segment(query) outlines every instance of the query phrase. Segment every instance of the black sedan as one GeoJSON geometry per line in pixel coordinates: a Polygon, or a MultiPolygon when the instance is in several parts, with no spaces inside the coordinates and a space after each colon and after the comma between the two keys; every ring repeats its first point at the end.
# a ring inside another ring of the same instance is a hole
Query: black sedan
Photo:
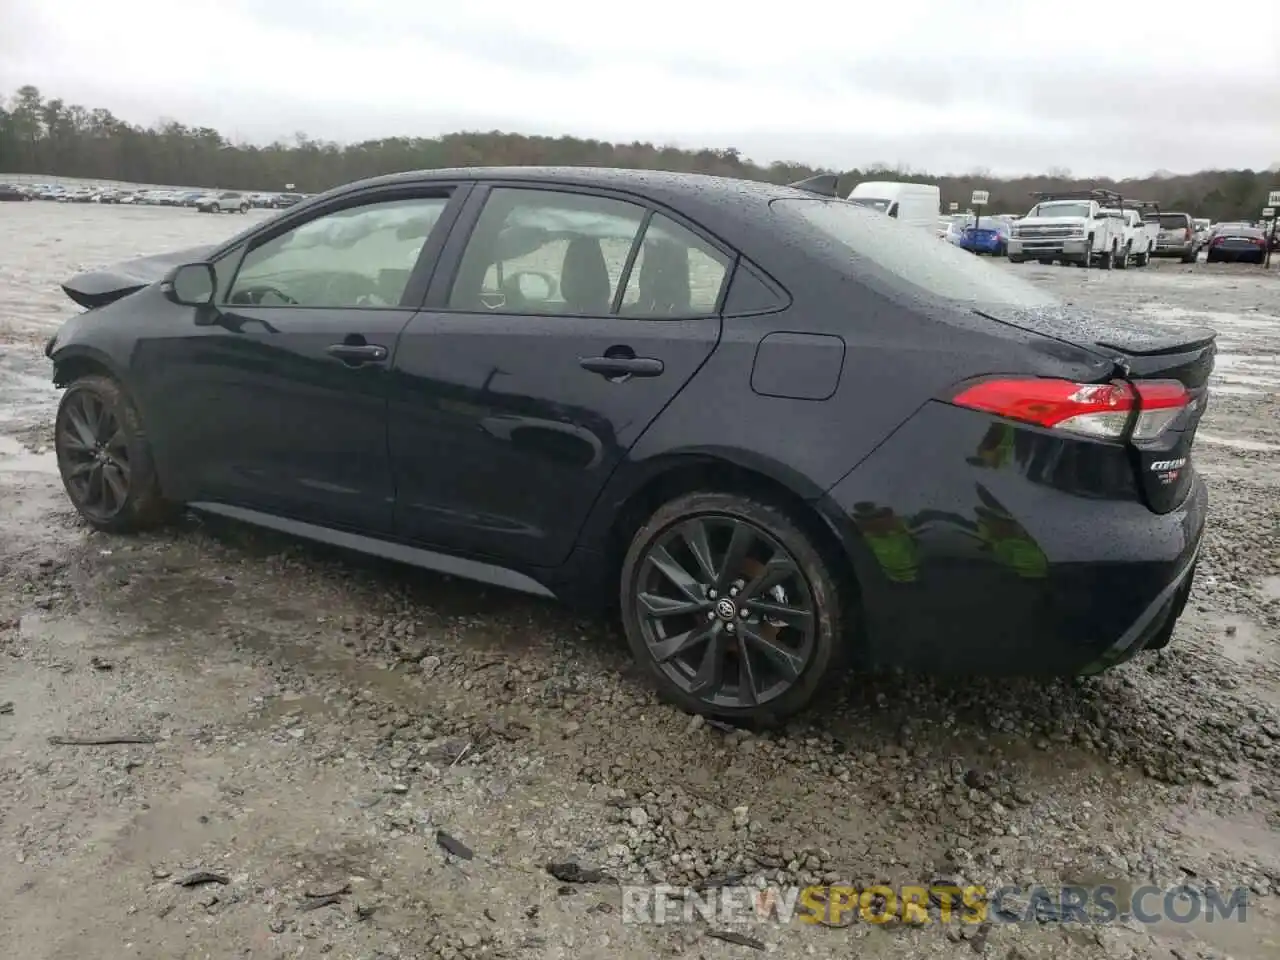
{"type": "Polygon", "coordinates": [[[87,311],[67,321],[46,348],[63,392],[55,427],[57,458],[71,502],[94,528],[121,534],[163,523],[184,507],[543,596],[619,610],[632,651],[663,694],[686,709],[734,721],[775,722],[812,702],[846,663],[966,672],[1060,675],[1095,672],[1168,642],[1189,592],[1206,514],[1206,492],[1190,458],[1216,348],[1213,331],[1148,327],[1129,317],[1103,318],[1064,307],[1033,285],[916,229],[835,197],[833,177],[788,187],[679,174],[581,168],[478,168],[402,174],[356,183],[313,198],[218,245],[80,275],[63,287],[87,311]]]}
{"type": "Polygon", "coordinates": [[[1268,241],[1267,232],[1261,228],[1246,224],[1235,223],[1218,225],[1208,245],[1206,258],[1208,263],[1221,262],[1247,262],[1261,264],[1265,263],[1268,241]]]}
{"type": "Polygon", "coordinates": [[[30,193],[26,190],[16,185],[5,183],[0,183],[0,201],[9,201],[20,202],[29,201],[33,199],[30,193]]]}

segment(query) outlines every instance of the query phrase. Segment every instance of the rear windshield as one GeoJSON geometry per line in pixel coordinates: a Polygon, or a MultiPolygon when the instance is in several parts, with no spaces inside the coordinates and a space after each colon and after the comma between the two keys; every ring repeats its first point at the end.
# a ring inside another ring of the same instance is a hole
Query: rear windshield
{"type": "Polygon", "coordinates": [[[968,304],[1011,307],[1017,309],[1040,309],[1059,305],[1058,301],[1040,288],[1005,269],[986,262],[955,245],[940,241],[931,231],[901,224],[853,203],[835,200],[788,198],[771,201],[771,209],[777,215],[797,220],[814,232],[820,244],[829,248],[832,240],[856,262],[866,263],[935,298],[968,304]]]}
{"type": "Polygon", "coordinates": [[[1148,222],[1158,219],[1161,229],[1184,229],[1191,226],[1191,220],[1186,214],[1162,214],[1157,217],[1153,216],[1145,218],[1148,222]]]}

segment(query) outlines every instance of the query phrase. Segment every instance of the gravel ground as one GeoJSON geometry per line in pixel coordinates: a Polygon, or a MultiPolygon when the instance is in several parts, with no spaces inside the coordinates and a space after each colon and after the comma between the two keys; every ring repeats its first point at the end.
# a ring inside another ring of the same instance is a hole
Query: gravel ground
{"type": "Polygon", "coordinates": [[[1213,518],[1192,601],[1170,647],[1097,679],[1055,684],[854,677],[834,701],[786,731],[758,737],[722,731],[657,703],[630,669],[613,625],[575,619],[550,604],[196,518],[161,534],[123,539],[88,532],[65,502],[48,448],[56,395],[37,345],[72,307],[55,285],[79,269],[223,237],[246,222],[174,210],[6,205],[0,247],[0,701],[0,820],[0,942],[22,959],[330,956],[336,958],[619,957],[773,957],[1272,957],[1280,953],[1280,269],[1163,263],[1125,273],[1007,266],[1082,303],[1137,312],[1169,324],[1208,323],[1221,331],[1222,352],[1196,458],[1211,487],[1213,518]],[[1122,892],[1146,883],[1248,886],[1248,922],[945,925],[751,926],[751,945],[708,938],[708,924],[624,925],[616,883],[563,884],[544,865],[572,859],[628,882],[714,880],[733,874],[789,882],[1114,883],[1122,892]],[[156,744],[51,745],[49,737],[158,737],[156,744]],[[201,869],[228,881],[184,888],[173,882],[201,869]],[[439,831],[471,848],[471,860],[445,853],[439,831]],[[317,910],[307,893],[348,890],[317,910]]]}

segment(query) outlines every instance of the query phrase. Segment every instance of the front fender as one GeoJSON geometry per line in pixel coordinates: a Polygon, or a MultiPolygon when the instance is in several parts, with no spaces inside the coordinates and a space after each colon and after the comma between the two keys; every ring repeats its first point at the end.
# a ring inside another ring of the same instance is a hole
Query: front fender
{"type": "Polygon", "coordinates": [[[79,343],[70,343],[63,346],[59,345],[61,333],[50,340],[46,346],[46,355],[53,363],[53,383],[59,387],[66,387],[74,380],[91,371],[103,371],[117,381],[123,381],[123,372],[119,364],[107,353],[95,347],[79,343]]]}

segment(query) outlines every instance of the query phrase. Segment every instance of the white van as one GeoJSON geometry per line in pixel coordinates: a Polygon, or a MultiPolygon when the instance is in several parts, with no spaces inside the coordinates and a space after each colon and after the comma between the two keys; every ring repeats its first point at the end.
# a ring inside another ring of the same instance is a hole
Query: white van
{"type": "Polygon", "coordinates": [[[929,229],[935,229],[940,217],[940,188],[936,185],[899,182],[868,181],[857,184],[848,196],[849,201],[874,208],[904,223],[929,229]]]}

